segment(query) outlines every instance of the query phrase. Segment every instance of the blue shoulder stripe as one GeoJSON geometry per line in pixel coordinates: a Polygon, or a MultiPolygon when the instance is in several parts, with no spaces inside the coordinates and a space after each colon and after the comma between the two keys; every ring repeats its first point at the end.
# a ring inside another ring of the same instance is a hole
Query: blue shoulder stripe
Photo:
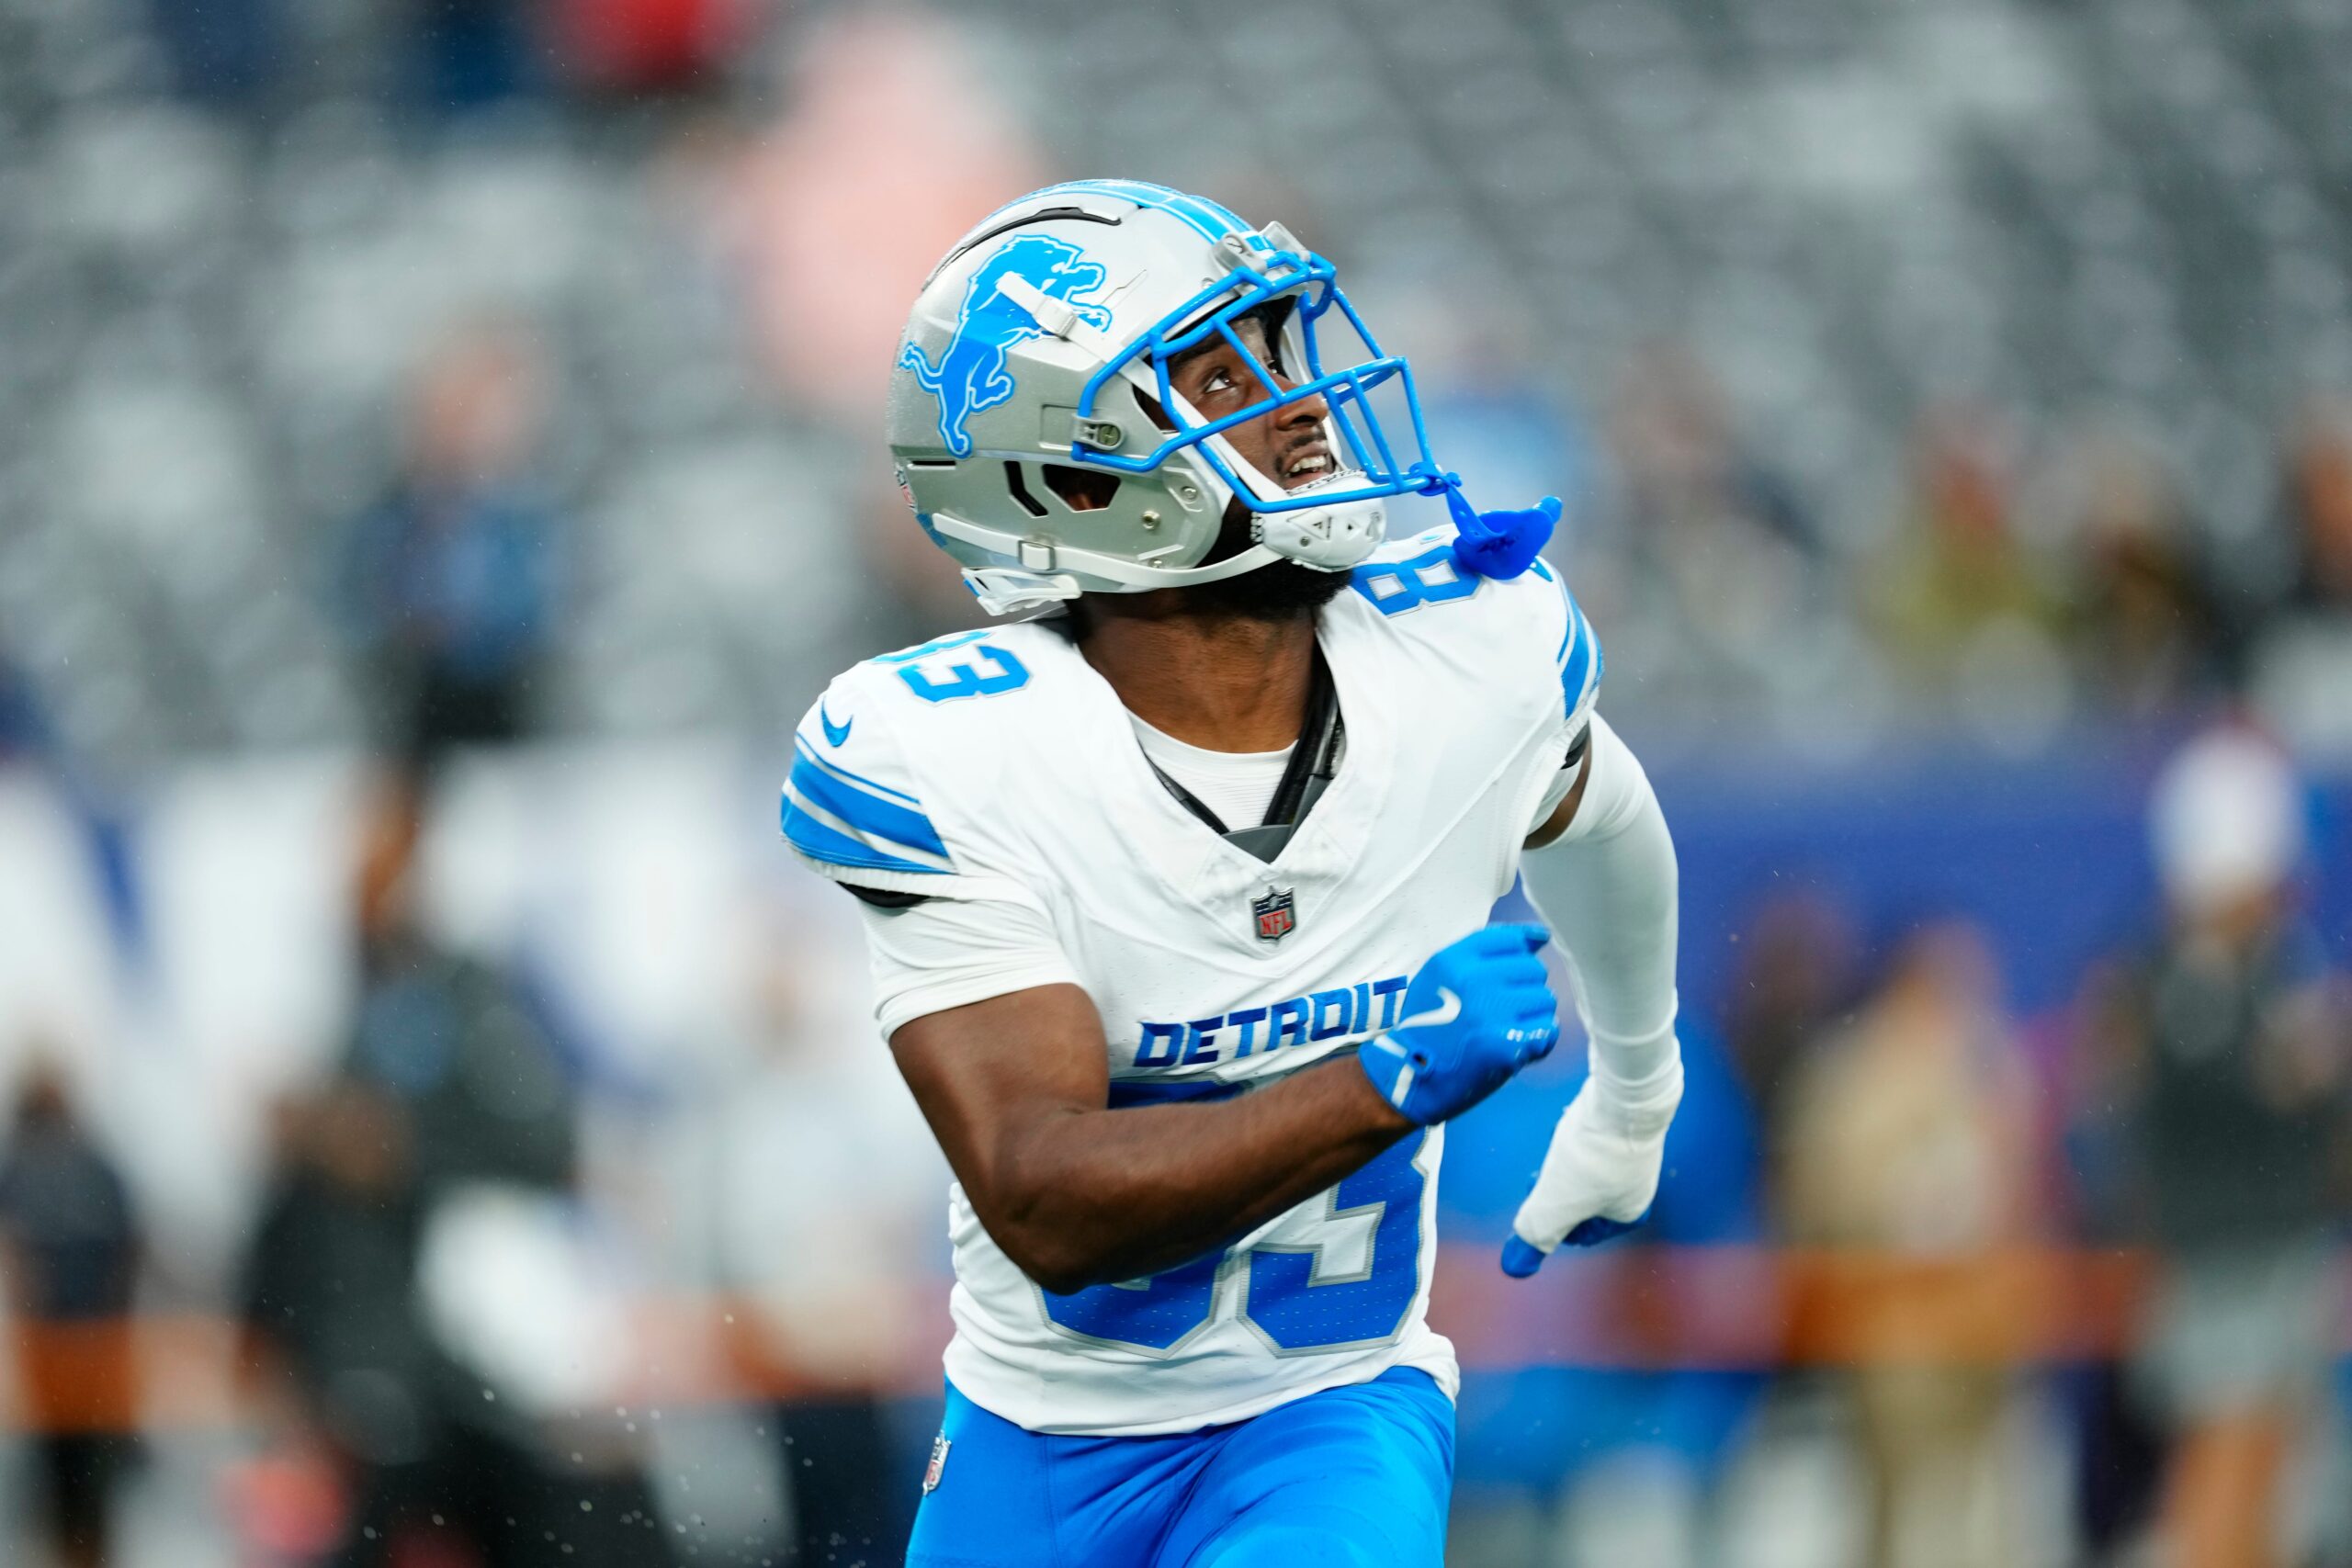
{"type": "Polygon", "coordinates": [[[876,851],[816,819],[786,798],[782,809],[782,829],[789,843],[811,858],[836,865],[944,875],[942,869],[876,851]]]}
{"type": "Polygon", "coordinates": [[[1573,713],[1587,693],[1589,684],[1597,682],[1599,671],[1595,668],[1595,660],[1600,655],[1597,640],[1580,610],[1571,599],[1567,604],[1571,626],[1570,646],[1563,646],[1568,660],[1560,670],[1566,712],[1573,713]]]}
{"type": "Polygon", "coordinates": [[[919,811],[872,795],[847,784],[804,759],[796,761],[789,777],[790,785],[807,800],[826,810],[859,832],[946,857],[946,849],[928,818],[919,811]]]}
{"type": "Polygon", "coordinates": [[[820,756],[805,738],[796,734],[794,738],[796,748],[802,759],[827,773],[850,783],[918,808],[921,803],[917,797],[905,792],[892,788],[820,756]]]}

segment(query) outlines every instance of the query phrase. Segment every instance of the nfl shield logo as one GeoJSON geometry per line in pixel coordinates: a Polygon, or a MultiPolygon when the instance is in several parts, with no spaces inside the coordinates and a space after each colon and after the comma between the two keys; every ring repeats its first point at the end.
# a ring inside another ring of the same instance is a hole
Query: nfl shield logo
{"type": "Polygon", "coordinates": [[[943,1433],[935,1437],[922,1485],[922,1494],[928,1495],[939,1485],[952,1443],[943,1433]]]}
{"type": "Polygon", "coordinates": [[[1295,889],[1276,889],[1270,886],[1265,894],[1252,900],[1255,935],[1262,942],[1277,942],[1295,928],[1295,889]]]}

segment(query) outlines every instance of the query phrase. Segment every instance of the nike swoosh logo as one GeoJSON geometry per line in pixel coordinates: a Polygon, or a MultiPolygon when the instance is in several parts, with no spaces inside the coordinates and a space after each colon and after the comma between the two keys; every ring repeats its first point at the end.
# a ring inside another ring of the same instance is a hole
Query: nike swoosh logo
{"type": "Polygon", "coordinates": [[[1440,1002],[1436,1008],[1399,1021],[1394,1027],[1398,1030],[1451,1023],[1460,1017],[1462,1010],[1461,999],[1447,987],[1439,987],[1440,1002]]]}
{"type": "Polygon", "coordinates": [[[831,719],[820,702],[820,724],[830,746],[837,748],[845,743],[850,735],[855,717],[837,725],[831,719]]]}

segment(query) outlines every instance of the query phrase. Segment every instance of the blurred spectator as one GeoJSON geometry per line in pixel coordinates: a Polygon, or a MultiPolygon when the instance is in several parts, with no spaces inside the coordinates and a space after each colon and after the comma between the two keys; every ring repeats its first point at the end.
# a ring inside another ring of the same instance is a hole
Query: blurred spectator
{"type": "Polygon", "coordinates": [[[1976,410],[1942,409],[1925,416],[1917,431],[1910,471],[1911,493],[1888,550],[1862,585],[1879,638],[1917,688],[1956,692],[1965,710],[1989,707],[1995,726],[2037,739],[2065,715],[2065,671],[2055,637],[2061,605],[2055,588],[2018,536],[2011,512],[2012,460],[1999,425],[1976,410]]]}
{"type": "Polygon", "coordinates": [[[2143,1397],[2175,1440],[2165,1513],[2176,1561],[2186,1568],[2245,1568],[2283,1561],[2281,1490],[2296,1439],[2324,1384],[2332,1324],[2330,1167],[2345,1130],[2347,1032],[2344,998],[2295,912],[2294,887],[2305,847],[2303,789],[2282,758],[2251,735],[2222,730],[2189,745],[2158,780],[2150,810],[2154,849],[2171,917],[2166,937],[2124,989],[2112,1028],[2124,1048],[2134,1095],[2145,1223],[2164,1259],[2155,1312],[2135,1374],[2143,1397]]]}
{"type": "Polygon", "coordinates": [[[2288,457],[2281,506],[2283,537],[2290,543],[2295,562],[2288,599],[2296,608],[2352,617],[2352,401],[2321,399],[2307,407],[2288,457]]]}
{"type": "MultiPolygon", "coordinates": [[[[1970,1258],[2019,1241],[2030,1232],[2032,1189],[2030,1082],[1994,998],[1990,957],[1973,929],[1951,923],[1911,935],[1849,1031],[1827,1043],[1798,1085],[1787,1134],[1786,1224],[1793,1239],[1818,1247],[1870,1249],[1914,1258],[1970,1258]]],[[[1868,1561],[1877,1568],[2014,1564],[2020,1521],[2000,1442],[2016,1388],[2009,1367],[1899,1353],[1870,1359],[1845,1375],[1854,1401],[1869,1496],[1868,1561]]],[[[1964,1342],[1983,1342],[2028,1309],[1996,1271],[1973,1270],[1937,1294],[1929,1325],[1916,1292],[1856,1296],[1849,1304],[1857,1343],[1885,1347],[1932,1325],[1964,1342]]]]}
{"type": "Polygon", "coordinates": [[[1789,1129],[1791,1094],[1802,1077],[1803,1065],[1827,1032],[1835,1017],[1852,1003],[1859,959],[1856,935],[1847,913],[1829,898],[1798,894],[1771,899],[1756,909],[1740,935],[1739,958],[1720,1013],[1725,1021],[1729,1059],[1752,1109],[1763,1168],[1776,1190],[1784,1183],[1787,1161],[1779,1139],[1789,1129]]]}
{"type": "Polygon", "coordinates": [[[414,1181],[428,1199],[467,1181],[497,1181],[567,1190],[573,1180],[577,1091],[553,1043],[526,1007],[519,987],[493,968],[444,948],[420,927],[413,906],[418,796],[398,789],[385,798],[374,818],[358,879],[359,989],[345,1067],[356,1082],[381,1089],[401,1108],[413,1148],[414,1181]]]}
{"type": "Polygon", "coordinates": [[[17,1342],[21,1413],[31,1432],[39,1490],[55,1551],[67,1568],[94,1568],[108,1561],[113,1495],[133,1450],[124,1428],[135,1418],[134,1369],[128,1325],[141,1248],[138,1222],[124,1179],[74,1112],[62,1076],[52,1065],[36,1065],[19,1092],[7,1150],[0,1164],[0,1246],[4,1246],[17,1342]]]}
{"type": "Polygon", "coordinates": [[[367,1086],[344,1080],[278,1108],[275,1165],[243,1275],[242,1313],[275,1369],[288,1377],[302,1415],[355,1472],[356,1488],[364,1496],[379,1469],[415,1464],[428,1450],[430,1411],[458,1374],[432,1344],[413,1306],[413,1269],[418,1223],[407,1124],[394,1101],[367,1086]]]}
{"type": "Polygon", "coordinates": [[[514,324],[483,321],[453,334],[427,361],[415,385],[404,469],[386,498],[355,522],[343,542],[336,587],[348,634],[370,667],[380,725],[395,752],[413,765],[428,766],[454,744],[513,740],[535,728],[534,688],[559,627],[562,519],[529,473],[543,412],[545,370],[537,341],[514,324]]]}
{"type": "Polygon", "coordinates": [[[2352,400],[2318,398],[2304,408],[2283,453],[2281,491],[2267,557],[2254,554],[2237,579],[2251,692],[2265,716],[2305,752],[2352,754],[2352,705],[2343,698],[2352,681],[2352,400]]]}
{"type": "Polygon", "coordinates": [[[281,1111],[278,1160],[243,1273],[243,1311],[261,1356],[265,1385],[282,1384],[299,1447],[306,1433],[345,1479],[345,1503],[334,1562],[362,1568],[445,1561],[503,1568],[665,1562],[667,1551],[650,1527],[642,1487],[627,1481],[618,1487],[547,1461],[536,1428],[444,1348],[419,1302],[416,1258],[428,1208],[417,1184],[407,1117],[382,1090],[345,1077],[281,1111]],[[583,1500],[631,1503],[595,1517],[583,1500]]]}
{"type": "MultiPolygon", "coordinates": [[[[411,909],[418,795],[396,789],[372,817],[358,874],[360,988],[343,1075],[318,1095],[294,1103],[283,1115],[277,1170],[245,1271],[244,1313],[292,1393],[298,1427],[314,1431],[349,1483],[338,1562],[400,1564],[458,1541],[485,1565],[662,1562],[668,1554],[652,1535],[651,1501],[638,1472],[637,1441],[585,1418],[556,1444],[542,1401],[499,1397],[492,1385],[514,1367],[483,1364],[482,1292],[543,1288],[546,1271],[529,1245],[566,1221],[542,1200],[571,1190],[575,1160],[577,1099],[563,1065],[503,976],[448,952],[424,935],[411,909]],[[446,1253],[430,1280],[427,1265],[437,1239],[446,1253]]],[[[581,1348],[571,1314],[552,1312],[530,1329],[561,1359],[581,1348]]]]}
{"type": "Polygon", "coordinates": [[[2218,684],[2223,670],[2220,609],[2174,483],[2154,451],[2120,432],[2099,432],[2084,438],[2061,456],[2053,479],[2056,528],[2070,559],[2066,614],[2076,663],[2092,694],[2107,711],[2143,716],[2162,713],[2218,684]]]}

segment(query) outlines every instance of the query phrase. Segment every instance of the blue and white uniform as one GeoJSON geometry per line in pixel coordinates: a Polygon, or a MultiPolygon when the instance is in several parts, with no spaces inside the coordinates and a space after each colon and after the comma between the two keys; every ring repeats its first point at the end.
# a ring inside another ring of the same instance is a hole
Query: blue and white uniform
{"type": "MultiPolygon", "coordinates": [[[[1601,670],[1598,643],[1551,568],[1499,581],[1458,574],[1445,530],[1385,545],[1320,614],[1317,633],[1345,723],[1346,747],[1334,781],[1272,864],[1236,848],[1185,809],[1154,775],[1119,698],[1051,622],[994,626],[865,662],[836,678],[800,725],[782,815],[791,850],[812,869],[846,884],[927,898],[909,910],[868,909],[884,1034],[922,1014],[1057,981],[1082,987],[1103,1021],[1113,1106],[1235,1094],[1356,1045],[1396,1022],[1407,979],[1432,953],[1479,927],[1513,881],[1523,838],[1559,793],[1564,762],[1588,724],[1601,670]]],[[[1220,1429],[1308,1397],[1415,1368],[1449,1397],[1459,1381],[1451,1345],[1426,1324],[1442,1128],[1430,1127],[1223,1250],[1154,1277],[1057,1296],[1026,1278],[986,1234],[959,1187],[950,1190],[956,1332],[944,1362],[956,1398],[1029,1434],[1136,1438],[1220,1429]]]]}

